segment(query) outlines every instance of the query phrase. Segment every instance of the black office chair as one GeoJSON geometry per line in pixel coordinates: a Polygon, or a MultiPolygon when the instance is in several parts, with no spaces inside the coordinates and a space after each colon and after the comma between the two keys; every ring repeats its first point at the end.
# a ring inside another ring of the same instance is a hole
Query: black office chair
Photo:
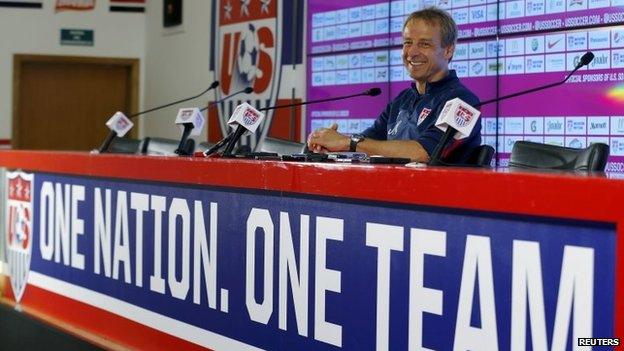
{"type": "Polygon", "coordinates": [[[134,154],[139,152],[142,141],[141,140],[124,137],[115,137],[111,143],[109,147],[108,152],[113,153],[130,154],[134,154]]]}
{"type": "Polygon", "coordinates": [[[490,167],[492,159],[494,155],[495,151],[493,147],[489,145],[480,145],[472,150],[469,154],[467,159],[465,163],[467,166],[480,167],[490,167]]]}
{"type": "MultiPolygon", "coordinates": [[[[141,146],[141,153],[147,155],[172,156],[178,156],[174,151],[178,148],[179,142],[178,140],[164,138],[154,137],[147,137],[142,140],[141,146]]],[[[192,155],[195,149],[195,143],[194,139],[188,139],[184,146],[185,154],[192,155]]]]}
{"type": "Polygon", "coordinates": [[[517,141],[514,145],[510,156],[509,165],[509,169],[535,169],[586,172],[599,171],[604,171],[609,153],[609,146],[603,143],[595,143],[583,149],[578,149],[526,141],[517,141]]]}
{"type": "Polygon", "coordinates": [[[277,138],[265,137],[261,142],[257,144],[254,151],[269,152],[273,152],[282,155],[286,154],[286,155],[298,153],[302,153],[306,144],[277,138]]]}

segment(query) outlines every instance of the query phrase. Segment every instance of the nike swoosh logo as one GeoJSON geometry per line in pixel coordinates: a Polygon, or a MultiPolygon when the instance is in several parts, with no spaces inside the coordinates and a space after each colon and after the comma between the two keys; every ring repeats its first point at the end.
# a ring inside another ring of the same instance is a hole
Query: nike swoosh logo
{"type": "Polygon", "coordinates": [[[547,47],[548,45],[548,49],[551,49],[552,48],[560,42],[562,38],[560,38],[554,42],[548,42],[547,47]]]}

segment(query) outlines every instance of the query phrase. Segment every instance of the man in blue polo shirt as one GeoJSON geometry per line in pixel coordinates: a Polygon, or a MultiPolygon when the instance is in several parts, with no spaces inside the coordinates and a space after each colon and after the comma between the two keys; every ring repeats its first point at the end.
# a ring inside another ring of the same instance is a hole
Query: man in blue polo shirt
{"type": "MultiPolygon", "coordinates": [[[[414,81],[411,87],[403,91],[392,101],[375,121],[373,125],[362,133],[349,136],[338,133],[336,124],[329,128],[322,128],[311,133],[308,139],[308,147],[315,152],[338,151],[353,151],[364,152],[370,155],[381,155],[389,157],[405,157],[418,162],[427,162],[444,133],[435,126],[435,122],[445,103],[449,100],[457,97],[474,106],[479,103],[479,98],[460,83],[454,70],[449,70],[448,65],[454,53],[457,36],[457,27],[451,16],[445,11],[435,8],[427,8],[410,14],[403,27],[403,62],[410,76],[414,81]]],[[[481,126],[478,121],[469,137],[449,144],[442,154],[442,159],[448,162],[464,162],[470,151],[481,144],[480,132],[481,126]]]]}

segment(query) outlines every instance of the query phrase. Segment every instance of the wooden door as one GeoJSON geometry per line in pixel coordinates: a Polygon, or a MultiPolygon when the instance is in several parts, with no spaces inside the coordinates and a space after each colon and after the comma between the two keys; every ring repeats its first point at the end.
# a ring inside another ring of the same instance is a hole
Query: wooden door
{"type": "MultiPolygon", "coordinates": [[[[117,111],[122,111],[128,115],[136,111],[138,104],[138,79],[139,61],[135,59],[92,58],[80,57],[23,55],[14,55],[14,93],[12,146],[16,149],[75,150],[91,150],[96,148],[102,143],[108,132],[105,122],[117,111]]],[[[132,135],[137,135],[136,124],[132,135]]]]}

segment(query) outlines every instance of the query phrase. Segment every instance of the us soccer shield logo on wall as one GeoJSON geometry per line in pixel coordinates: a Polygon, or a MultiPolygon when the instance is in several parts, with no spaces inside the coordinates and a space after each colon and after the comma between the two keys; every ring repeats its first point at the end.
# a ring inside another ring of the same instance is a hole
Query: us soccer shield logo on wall
{"type": "Polygon", "coordinates": [[[32,248],[33,220],[33,198],[32,191],[34,183],[34,175],[21,172],[7,172],[6,221],[6,246],[6,257],[11,284],[17,303],[21,300],[26,286],[30,265],[32,248]]]}
{"type": "MultiPolygon", "coordinates": [[[[282,0],[216,0],[217,9],[216,14],[217,25],[215,34],[217,54],[215,62],[215,76],[221,82],[217,90],[217,100],[249,87],[254,88],[249,103],[258,109],[263,107],[275,105],[279,91],[279,85],[281,73],[281,40],[278,31],[282,25],[282,0]]],[[[218,106],[219,122],[223,135],[228,135],[227,121],[236,105],[231,102],[218,106]]],[[[273,115],[273,111],[268,111],[265,120],[258,133],[247,140],[243,140],[243,144],[249,144],[253,147],[268,131],[273,115]]],[[[248,95],[243,99],[249,99],[248,95]]]]}

